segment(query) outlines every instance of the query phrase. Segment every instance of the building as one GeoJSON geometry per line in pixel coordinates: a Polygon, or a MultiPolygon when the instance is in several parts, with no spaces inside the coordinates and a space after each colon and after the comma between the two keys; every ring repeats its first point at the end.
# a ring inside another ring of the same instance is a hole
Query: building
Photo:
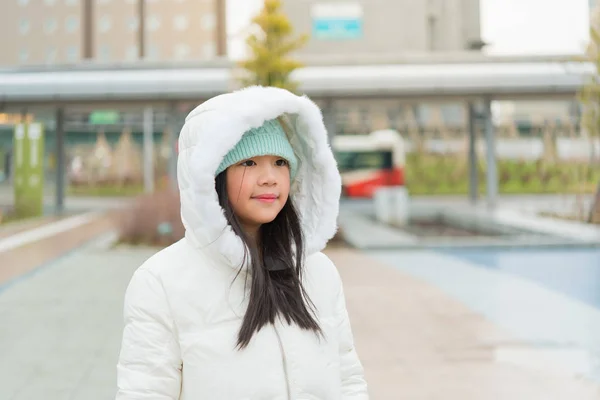
{"type": "Polygon", "coordinates": [[[597,24],[598,23],[599,11],[598,5],[600,4],[597,0],[588,0],[588,7],[589,21],[591,25],[597,24]]]}
{"type": "Polygon", "coordinates": [[[0,66],[75,64],[85,60],[107,63],[120,63],[138,60],[165,61],[207,60],[226,55],[225,0],[2,0],[2,12],[0,16],[0,37],[4,38],[0,45],[0,66]]]}
{"type": "Polygon", "coordinates": [[[311,37],[307,46],[298,53],[304,56],[343,55],[380,55],[463,51],[481,48],[480,9],[480,0],[290,0],[284,0],[284,9],[296,31],[300,33],[308,33],[311,37]]]}

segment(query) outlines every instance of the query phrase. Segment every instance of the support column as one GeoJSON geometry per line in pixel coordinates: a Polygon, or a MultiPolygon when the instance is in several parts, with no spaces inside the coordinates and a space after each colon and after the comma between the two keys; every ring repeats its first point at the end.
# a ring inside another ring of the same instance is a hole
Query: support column
{"type": "Polygon", "coordinates": [[[143,115],[143,166],[144,188],[145,193],[150,193],[154,192],[154,161],[153,156],[154,152],[153,123],[153,111],[152,107],[145,107],[143,115]]]}
{"type": "Polygon", "coordinates": [[[177,157],[176,149],[178,138],[178,133],[180,129],[180,124],[177,110],[174,104],[172,104],[169,109],[168,124],[168,133],[169,137],[168,141],[169,145],[168,174],[172,190],[178,190],[177,177],[177,157]]]}
{"type": "Polygon", "coordinates": [[[468,138],[469,142],[468,151],[469,179],[469,197],[471,204],[476,205],[478,200],[478,193],[479,189],[478,184],[478,167],[476,147],[477,145],[477,137],[476,133],[477,123],[477,115],[474,103],[470,101],[467,106],[468,108],[468,138]]]}
{"type": "Polygon", "coordinates": [[[94,40],[95,18],[94,19],[95,13],[94,0],[85,0],[81,3],[82,5],[82,22],[81,27],[83,35],[82,40],[82,59],[87,60],[93,59],[95,55],[94,40]]]}
{"type": "Polygon", "coordinates": [[[56,184],[55,197],[55,212],[61,215],[64,211],[64,207],[66,175],[66,164],[65,139],[65,122],[64,109],[60,107],[56,110],[55,121],[56,143],[56,179],[55,186],[56,184]]]}
{"type": "Polygon", "coordinates": [[[333,99],[328,99],[325,106],[323,110],[324,123],[328,133],[328,141],[331,147],[333,147],[333,139],[337,133],[337,128],[336,113],[333,99]]]}
{"type": "Polygon", "coordinates": [[[138,44],[138,58],[141,60],[145,59],[146,55],[146,39],[145,35],[146,27],[145,20],[146,22],[146,0],[138,0],[137,10],[138,24],[138,36],[137,40],[138,44]]]}
{"type": "Polygon", "coordinates": [[[484,100],[484,107],[483,114],[486,144],[487,184],[487,204],[490,209],[495,207],[497,203],[498,189],[498,181],[496,159],[495,132],[494,133],[493,119],[491,107],[491,100],[488,98],[484,100]]]}

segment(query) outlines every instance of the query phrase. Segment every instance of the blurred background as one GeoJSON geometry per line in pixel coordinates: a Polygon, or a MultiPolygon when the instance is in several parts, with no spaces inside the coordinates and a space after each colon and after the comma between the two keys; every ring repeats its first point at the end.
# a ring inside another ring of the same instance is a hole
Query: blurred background
{"type": "Polygon", "coordinates": [[[320,106],[343,180],[338,233],[326,250],[343,275],[357,343],[374,399],[600,399],[600,2],[588,0],[2,0],[0,10],[0,224],[0,399],[107,399],[115,396],[123,294],[132,273],[146,258],[183,237],[177,188],[177,139],[187,113],[210,97],[254,84],[278,86],[309,96],[320,106]]]}

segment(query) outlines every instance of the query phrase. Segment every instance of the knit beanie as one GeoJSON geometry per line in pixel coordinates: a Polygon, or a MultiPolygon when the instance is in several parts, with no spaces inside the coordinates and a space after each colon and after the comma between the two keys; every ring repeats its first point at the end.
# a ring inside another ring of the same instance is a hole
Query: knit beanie
{"type": "Polygon", "coordinates": [[[297,171],[298,161],[291,146],[284,130],[277,118],[272,120],[268,120],[261,126],[257,128],[253,128],[245,132],[239,142],[227,154],[222,161],[215,173],[215,177],[230,166],[238,162],[257,156],[271,155],[280,157],[288,161],[289,165],[291,178],[293,179],[297,171]]]}

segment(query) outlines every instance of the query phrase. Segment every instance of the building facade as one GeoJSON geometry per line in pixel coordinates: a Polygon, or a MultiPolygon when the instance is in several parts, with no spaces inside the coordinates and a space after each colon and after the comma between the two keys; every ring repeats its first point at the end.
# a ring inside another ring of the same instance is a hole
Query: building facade
{"type": "Polygon", "coordinates": [[[4,39],[0,43],[0,66],[75,64],[84,61],[94,61],[104,63],[124,63],[142,59],[154,61],[200,61],[226,55],[225,0],[3,0],[0,16],[0,34],[4,39]]]}
{"type": "Polygon", "coordinates": [[[453,52],[479,49],[481,45],[480,12],[480,0],[291,0],[284,0],[284,10],[298,33],[306,33],[310,35],[310,42],[298,53],[307,56],[338,55],[386,55],[416,53],[453,52]]]}

